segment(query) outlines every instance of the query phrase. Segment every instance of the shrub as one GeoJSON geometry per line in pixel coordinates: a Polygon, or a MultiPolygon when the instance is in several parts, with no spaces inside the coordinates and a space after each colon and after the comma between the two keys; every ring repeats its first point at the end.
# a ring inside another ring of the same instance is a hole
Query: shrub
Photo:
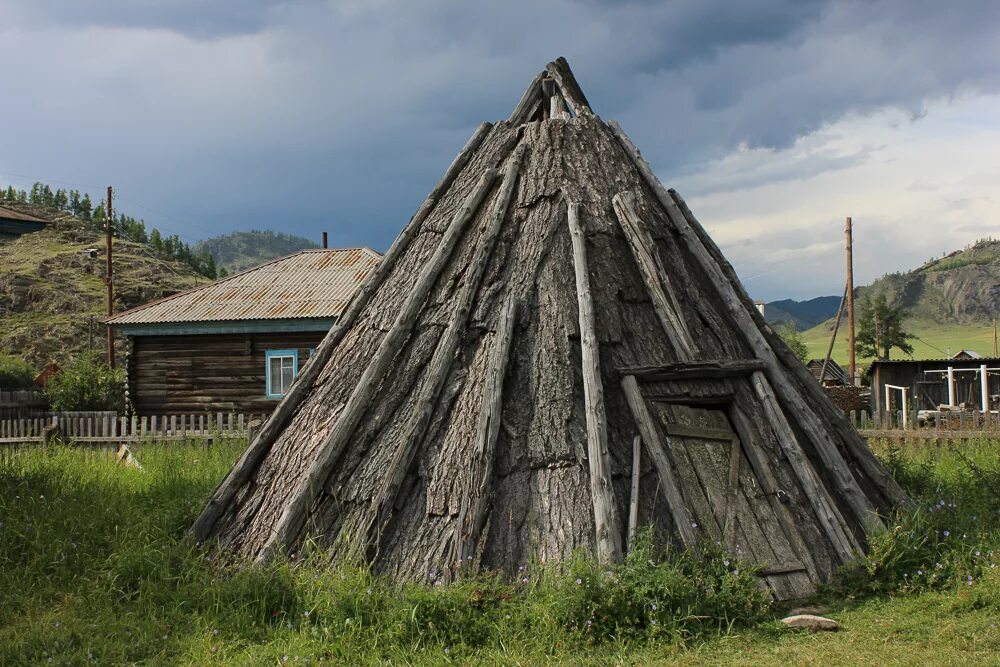
{"type": "Polygon", "coordinates": [[[125,407],[125,372],[123,368],[111,368],[97,353],[87,352],[82,354],[68,367],[51,379],[45,387],[53,410],[60,411],[85,411],[108,410],[122,412],[125,407]]]}
{"type": "Polygon", "coordinates": [[[0,355],[0,389],[10,390],[25,389],[33,387],[36,374],[34,370],[27,362],[20,358],[6,355],[0,355]]]}

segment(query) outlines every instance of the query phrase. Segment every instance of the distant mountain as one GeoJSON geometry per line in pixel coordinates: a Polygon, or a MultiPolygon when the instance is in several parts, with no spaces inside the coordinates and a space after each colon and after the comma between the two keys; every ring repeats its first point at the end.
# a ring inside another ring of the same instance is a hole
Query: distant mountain
{"type": "MultiPolygon", "coordinates": [[[[856,288],[855,302],[859,305],[855,313],[860,314],[860,304],[871,295],[884,294],[890,305],[903,307],[907,314],[906,329],[919,337],[914,342],[914,358],[932,358],[948,356],[966,347],[985,355],[992,354],[993,340],[992,319],[1000,314],[1000,240],[982,239],[965,248],[926,262],[921,266],[909,271],[886,274],[869,285],[856,288]]],[[[833,327],[836,308],[834,304],[830,318],[806,332],[804,338],[814,357],[824,355],[833,327]]],[[[836,345],[834,357],[838,362],[846,358],[847,350],[843,339],[836,345]]]]}
{"type": "Polygon", "coordinates": [[[859,288],[856,299],[863,299],[869,295],[884,293],[891,305],[904,307],[911,319],[950,324],[969,324],[991,322],[1000,312],[1000,240],[983,239],[963,249],[955,251],[941,258],[933,259],[910,271],[887,274],[865,287],[859,288]]]}
{"type": "Polygon", "coordinates": [[[258,265],[262,263],[306,249],[319,248],[317,244],[303,237],[267,230],[255,230],[253,231],[240,231],[200,241],[194,246],[195,252],[207,252],[214,258],[216,266],[223,268],[230,274],[258,265]]]}
{"type": "Polygon", "coordinates": [[[765,317],[771,324],[782,324],[790,321],[798,331],[809,329],[834,316],[840,304],[841,296],[822,296],[803,301],[786,299],[770,302],[765,305],[765,317]]]}

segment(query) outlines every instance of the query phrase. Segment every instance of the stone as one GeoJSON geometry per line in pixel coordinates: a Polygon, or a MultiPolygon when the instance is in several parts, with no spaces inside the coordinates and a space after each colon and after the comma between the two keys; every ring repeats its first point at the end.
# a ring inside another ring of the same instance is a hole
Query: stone
{"type": "Polygon", "coordinates": [[[782,619],[781,622],[786,626],[792,628],[809,630],[810,632],[829,631],[838,631],[839,625],[835,620],[821,616],[809,614],[797,614],[782,619]]]}

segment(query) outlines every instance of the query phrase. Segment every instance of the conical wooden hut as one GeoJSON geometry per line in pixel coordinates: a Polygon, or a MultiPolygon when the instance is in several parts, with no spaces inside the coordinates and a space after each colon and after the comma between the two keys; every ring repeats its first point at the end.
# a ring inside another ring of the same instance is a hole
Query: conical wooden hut
{"type": "Polygon", "coordinates": [[[621,560],[634,527],[652,526],[657,535],[682,547],[708,539],[755,563],[778,599],[805,595],[865,548],[866,537],[905,496],[805,368],[759,315],[731,267],[678,194],[663,187],[621,127],[595,116],[563,58],[538,73],[508,120],[480,126],[399,236],[250,446],[212,496],[193,529],[198,540],[215,540],[237,560],[266,560],[279,551],[296,552],[307,538],[329,548],[333,558],[366,558],[378,572],[411,579],[453,578],[463,571],[497,570],[512,573],[531,560],[549,562],[582,548],[607,561],[621,560]]]}

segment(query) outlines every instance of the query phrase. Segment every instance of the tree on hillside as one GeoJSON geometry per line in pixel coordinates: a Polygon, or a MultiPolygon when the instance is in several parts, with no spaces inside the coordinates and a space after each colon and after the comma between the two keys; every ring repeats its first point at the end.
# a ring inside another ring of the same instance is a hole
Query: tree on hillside
{"type": "Polygon", "coordinates": [[[805,364],[808,360],[808,349],[801,335],[792,322],[784,322],[778,331],[778,333],[798,359],[805,364]]]}
{"type": "Polygon", "coordinates": [[[858,320],[858,329],[855,341],[855,352],[859,357],[889,360],[891,348],[896,348],[908,355],[913,355],[913,348],[909,341],[916,337],[904,329],[903,321],[907,315],[903,307],[893,307],[888,304],[884,293],[866,298],[862,303],[858,320]]]}

